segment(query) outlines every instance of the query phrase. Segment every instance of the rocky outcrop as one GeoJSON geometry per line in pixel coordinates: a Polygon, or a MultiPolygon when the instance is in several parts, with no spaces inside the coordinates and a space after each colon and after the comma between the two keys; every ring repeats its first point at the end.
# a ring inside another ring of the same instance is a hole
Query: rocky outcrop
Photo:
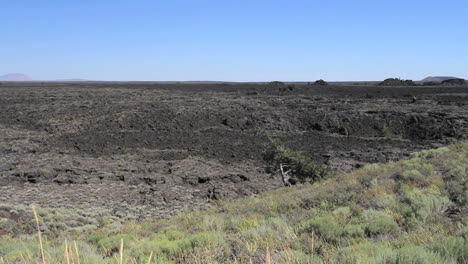
{"type": "Polygon", "coordinates": [[[416,86],[416,83],[411,80],[404,80],[397,78],[387,78],[389,79],[385,79],[383,82],[379,83],[379,86],[416,86]]]}

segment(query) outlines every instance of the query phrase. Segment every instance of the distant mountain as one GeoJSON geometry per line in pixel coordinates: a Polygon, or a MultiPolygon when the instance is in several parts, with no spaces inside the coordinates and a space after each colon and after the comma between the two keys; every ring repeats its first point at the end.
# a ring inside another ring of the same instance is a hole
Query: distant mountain
{"type": "Polygon", "coordinates": [[[11,73],[13,74],[0,75],[0,81],[32,81],[32,77],[31,79],[29,76],[19,73],[11,73]]]}
{"type": "Polygon", "coordinates": [[[32,81],[51,82],[88,82],[91,80],[77,78],[69,79],[46,80],[34,80],[30,77],[24,74],[18,73],[11,73],[13,74],[0,75],[0,81],[8,81],[6,82],[15,81],[19,81],[17,82],[26,81],[32,81]]]}
{"type": "Polygon", "coordinates": [[[446,80],[453,79],[457,79],[456,77],[446,76],[429,76],[420,81],[421,82],[429,82],[440,83],[446,80]]]}

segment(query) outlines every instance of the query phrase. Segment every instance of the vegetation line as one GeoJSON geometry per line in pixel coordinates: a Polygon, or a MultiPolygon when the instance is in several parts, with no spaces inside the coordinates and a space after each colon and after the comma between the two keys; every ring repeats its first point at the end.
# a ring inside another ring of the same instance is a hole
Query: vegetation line
{"type": "Polygon", "coordinates": [[[45,253],[49,264],[134,264],[232,263],[243,264],[257,263],[314,264],[358,263],[397,264],[459,264],[468,262],[468,219],[466,215],[468,204],[468,176],[467,172],[468,142],[462,142],[450,146],[414,153],[405,160],[383,164],[369,164],[350,173],[327,177],[320,176],[321,168],[301,155],[283,148],[272,148],[272,166],[284,163],[292,174],[307,183],[264,193],[236,201],[221,201],[210,210],[183,214],[168,219],[140,222],[112,223],[89,231],[53,233],[51,228],[59,222],[46,222],[47,217],[55,216],[44,209],[33,207],[34,220],[31,215],[30,237],[21,232],[19,236],[6,235],[0,237],[0,264],[25,263],[44,263],[45,253]],[[48,231],[41,234],[44,238],[44,245],[37,245],[34,223],[39,232],[39,215],[43,224],[47,224],[48,231]]]}

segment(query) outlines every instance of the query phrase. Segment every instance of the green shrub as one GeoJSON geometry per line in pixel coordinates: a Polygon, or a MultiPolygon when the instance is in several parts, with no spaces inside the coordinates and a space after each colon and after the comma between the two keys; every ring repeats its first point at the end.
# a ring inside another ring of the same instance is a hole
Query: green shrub
{"type": "Polygon", "coordinates": [[[92,233],[86,237],[86,242],[93,244],[99,245],[99,241],[104,240],[102,239],[107,238],[107,234],[101,233],[92,233]]]}
{"type": "Polygon", "coordinates": [[[220,232],[203,232],[192,235],[188,239],[190,240],[192,248],[210,248],[214,247],[219,248],[223,248],[223,249],[227,247],[227,244],[224,238],[224,234],[220,232]]]}
{"type": "Polygon", "coordinates": [[[0,256],[8,256],[9,261],[15,263],[21,263],[20,261],[22,260],[24,255],[30,254],[33,256],[37,256],[37,252],[39,251],[39,246],[37,242],[32,240],[30,241],[15,242],[8,239],[2,238],[0,245],[0,256]]]}
{"type": "Polygon", "coordinates": [[[191,249],[191,245],[190,240],[186,239],[175,240],[160,239],[156,240],[152,240],[139,242],[136,246],[133,247],[128,254],[136,258],[147,258],[152,252],[156,255],[163,255],[169,259],[174,259],[178,255],[185,251],[191,249]]]}
{"type": "Polygon", "coordinates": [[[303,225],[305,232],[314,233],[318,235],[331,242],[337,242],[340,237],[343,233],[343,230],[333,217],[329,216],[322,216],[320,217],[316,217],[310,220],[306,221],[303,225]]]}
{"type": "Polygon", "coordinates": [[[369,223],[366,228],[366,231],[367,235],[371,236],[390,233],[398,229],[398,225],[397,224],[392,217],[383,215],[377,217],[370,222],[369,223]]]}
{"type": "Polygon", "coordinates": [[[467,177],[468,179],[467,169],[465,164],[461,165],[456,164],[449,172],[448,177],[444,177],[445,187],[449,195],[450,200],[451,200],[459,206],[463,207],[468,205],[468,184],[467,177]]]}
{"type": "Polygon", "coordinates": [[[176,226],[171,226],[164,230],[165,238],[166,236],[168,240],[175,240],[182,239],[185,235],[182,231],[178,230],[176,226]]]}
{"type": "Polygon", "coordinates": [[[334,263],[346,264],[367,263],[389,263],[388,260],[394,258],[396,254],[392,248],[385,244],[381,243],[372,243],[368,241],[351,246],[339,249],[337,253],[335,258],[334,263]]]}
{"type": "Polygon", "coordinates": [[[9,224],[9,220],[5,218],[0,218],[0,230],[3,230],[1,229],[5,230],[9,224]]]}
{"type": "MultiPolygon", "coordinates": [[[[295,238],[295,234],[293,230],[290,225],[280,218],[270,218],[260,221],[257,227],[246,230],[240,233],[241,242],[239,243],[245,244],[245,242],[253,243],[257,245],[261,248],[271,247],[278,244],[289,244],[295,238]]],[[[239,245],[242,247],[243,245],[239,245]]]]}
{"type": "Polygon", "coordinates": [[[422,175],[420,171],[413,169],[412,170],[408,170],[403,172],[402,175],[402,179],[410,181],[419,182],[420,182],[424,181],[425,177],[426,176],[422,175]]]}
{"type": "Polygon", "coordinates": [[[392,264],[408,263],[415,264],[433,264],[448,263],[447,260],[442,257],[438,254],[433,252],[428,251],[420,247],[412,245],[406,245],[397,251],[397,254],[394,259],[389,259],[387,263],[392,264]]]}
{"type": "Polygon", "coordinates": [[[458,261],[460,263],[468,262],[468,236],[450,236],[434,243],[431,248],[435,252],[458,261]]]}
{"type": "Polygon", "coordinates": [[[362,225],[357,225],[357,224],[355,225],[346,225],[343,230],[343,235],[347,237],[357,238],[358,237],[364,237],[365,231],[362,225]]]}
{"type": "Polygon", "coordinates": [[[103,238],[98,241],[98,245],[102,248],[109,253],[111,253],[119,250],[121,244],[121,240],[123,240],[124,244],[128,244],[127,243],[134,240],[134,237],[130,235],[126,234],[118,234],[120,235],[116,235],[103,238]]]}
{"type": "Polygon", "coordinates": [[[233,218],[228,221],[226,228],[235,232],[241,232],[254,228],[258,227],[260,224],[259,216],[255,216],[251,215],[253,216],[247,216],[240,218],[233,218]]]}
{"type": "Polygon", "coordinates": [[[350,207],[346,207],[348,206],[344,207],[339,207],[334,210],[333,209],[332,215],[339,221],[344,221],[350,217],[351,217],[351,211],[350,207]]]}
{"type": "Polygon", "coordinates": [[[279,252],[279,253],[275,262],[273,263],[278,263],[299,264],[320,264],[325,262],[318,256],[314,255],[308,255],[301,251],[295,250],[285,250],[287,251],[279,252]]]}
{"type": "Polygon", "coordinates": [[[180,255],[187,254],[190,252],[200,251],[209,249],[213,252],[220,256],[224,255],[228,250],[228,245],[224,239],[224,234],[217,232],[203,232],[201,233],[197,233],[183,238],[172,240],[162,237],[157,238],[140,242],[136,241],[129,253],[133,258],[147,259],[152,251],[155,255],[162,256],[168,260],[176,260],[180,255]]]}
{"type": "Polygon", "coordinates": [[[401,175],[401,179],[407,181],[413,182],[417,184],[427,184],[427,179],[436,175],[437,175],[437,172],[432,164],[428,163],[428,161],[422,158],[416,157],[402,162],[402,167],[403,171],[401,175]]]}
{"type": "Polygon", "coordinates": [[[428,251],[420,247],[412,245],[406,245],[399,249],[395,249],[386,244],[380,243],[375,243],[365,242],[357,245],[339,249],[335,263],[351,264],[358,263],[406,264],[433,264],[450,263],[448,260],[436,253],[428,251]]]}
{"type": "Polygon", "coordinates": [[[416,158],[427,159],[425,160],[430,159],[438,158],[450,152],[450,148],[446,147],[441,147],[441,148],[426,150],[421,151],[417,152],[411,154],[411,158],[416,158]]]}
{"type": "Polygon", "coordinates": [[[402,185],[400,188],[400,201],[397,207],[400,213],[405,219],[408,227],[412,227],[419,222],[425,222],[429,217],[436,216],[440,208],[450,205],[451,203],[449,199],[441,194],[439,190],[436,186],[431,186],[428,188],[423,189],[413,188],[407,185],[402,185]]]}
{"type": "Polygon", "coordinates": [[[398,201],[397,196],[393,194],[383,193],[385,194],[379,195],[377,198],[376,196],[373,202],[372,200],[372,204],[377,208],[393,209],[397,207],[398,201]]]}
{"type": "Polygon", "coordinates": [[[386,138],[390,138],[394,136],[394,134],[391,128],[387,124],[383,124],[381,128],[381,136],[386,138]]]}
{"type": "MultiPolygon", "coordinates": [[[[78,227],[72,228],[69,230],[70,232],[79,233],[87,233],[93,230],[99,229],[98,228],[98,227],[94,225],[83,225],[78,227]]],[[[63,226],[60,227],[63,228],[63,226]]]]}

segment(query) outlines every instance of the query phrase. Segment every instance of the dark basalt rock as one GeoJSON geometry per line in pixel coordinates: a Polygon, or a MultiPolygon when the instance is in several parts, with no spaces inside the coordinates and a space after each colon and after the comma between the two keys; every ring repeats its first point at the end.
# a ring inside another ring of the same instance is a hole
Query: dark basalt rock
{"type": "Polygon", "coordinates": [[[296,84],[274,83],[268,84],[242,83],[226,85],[209,84],[109,83],[75,84],[3,84],[0,88],[0,183],[2,193],[0,203],[29,205],[41,201],[41,206],[53,208],[63,207],[89,209],[89,204],[101,211],[125,210],[141,219],[166,217],[185,211],[209,208],[215,199],[235,199],[285,186],[280,175],[272,169],[268,171],[262,159],[262,151],[271,138],[278,138],[287,146],[339,171],[349,171],[371,162],[382,162],[401,159],[416,151],[468,139],[468,99],[466,87],[448,84],[428,87],[413,87],[411,82],[394,79],[387,82],[402,87],[358,86],[334,85],[330,83],[324,88],[312,83],[296,84]]]}

